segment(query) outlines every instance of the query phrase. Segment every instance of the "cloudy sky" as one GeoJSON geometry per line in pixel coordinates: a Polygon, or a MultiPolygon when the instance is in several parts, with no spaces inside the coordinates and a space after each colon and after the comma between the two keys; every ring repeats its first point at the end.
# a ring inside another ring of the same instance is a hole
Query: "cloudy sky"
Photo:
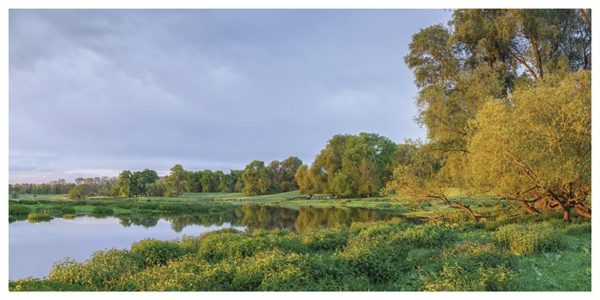
{"type": "Polygon", "coordinates": [[[9,182],[43,182],[60,178],[71,180],[80,176],[114,176],[121,170],[151,168],[163,173],[176,163],[180,163],[187,169],[240,169],[253,159],[268,161],[294,155],[309,163],[332,135],[342,133],[374,132],[388,137],[396,142],[425,136],[425,130],[414,123],[416,90],[411,72],[402,62],[412,35],[425,26],[447,22],[452,12],[439,10],[11,10],[9,14],[9,182]]]}

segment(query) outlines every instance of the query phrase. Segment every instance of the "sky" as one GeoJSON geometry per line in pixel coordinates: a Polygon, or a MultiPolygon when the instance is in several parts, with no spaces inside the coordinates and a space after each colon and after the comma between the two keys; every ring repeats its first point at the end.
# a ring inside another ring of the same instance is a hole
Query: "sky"
{"type": "Polygon", "coordinates": [[[176,162],[191,170],[211,169],[218,170],[242,169],[255,158],[267,162],[297,156],[309,165],[333,135],[371,132],[386,136],[398,144],[409,138],[425,138],[427,132],[414,121],[417,111],[414,101],[417,92],[412,73],[403,62],[412,36],[421,28],[447,22],[452,12],[441,10],[13,10],[9,11],[9,183],[45,182],[62,178],[72,181],[75,177],[115,176],[122,170],[153,169],[164,175],[176,162]]]}

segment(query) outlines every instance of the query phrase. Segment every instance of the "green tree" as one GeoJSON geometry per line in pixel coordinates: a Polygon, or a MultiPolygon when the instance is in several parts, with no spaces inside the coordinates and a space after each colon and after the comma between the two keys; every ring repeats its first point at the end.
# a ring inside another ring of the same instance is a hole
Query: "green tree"
{"type": "Polygon", "coordinates": [[[262,161],[255,160],[246,166],[242,175],[242,179],[244,184],[243,193],[248,196],[257,195],[262,195],[272,193],[276,188],[276,182],[274,177],[274,173],[266,167],[262,161]]]}
{"type": "Polygon", "coordinates": [[[210,170],[204,170],[203,172],[202,170],[200,177],[200,181],[202,189],[202,192],[216,192],[217,178],[214,173],[210,170]]]}
{"type": "Polygon", "coordinates": [[[130,197],[131,195],[131,179],[132,175],[131,171],[127,170],[125,170],[120,173],[118,178],[119,196],[130,197]]]}
{"type": "Polygon", "coordinates": [[[167,178],[167,182],[170,187],[168,194],[173,196],[177,196],[181,195],[184,191],[185,183],[187,178],[185,169],[179,164],[175,164],[170,170],[170,174],[167,178]]]}
{"type": "Polygon", "coordinates": [[[490,102],[481,110],[473,123],[473,135],[469,144],[469,166],[470,182],[482,192],[491,192],[502,198],[520,201],[530,212],[535,212],[534,203],[543,198],[549,199],[556,206],[562,209],[564,221],[569,221],[572,208],[583,217],[591,218],[591,210],[588,198],[591,192],[591,73],[586,71],[565,75],[548,75],[541,81],[534,85],[521,87],[515,91],[510,104],[500,101],[490,102]]]}
{"type": "Polygon", "coordinates": [[[90,186],[87,184],[81,184],[77,185],[68,191],[67,198],[72,199],[82,199],[88,196],[90,192],[90,186]]]}

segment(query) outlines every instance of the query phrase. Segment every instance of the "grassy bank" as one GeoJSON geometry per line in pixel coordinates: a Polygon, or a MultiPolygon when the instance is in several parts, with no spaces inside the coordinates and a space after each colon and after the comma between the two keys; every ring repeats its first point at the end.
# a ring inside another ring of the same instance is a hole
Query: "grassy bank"
{"type": "Polygon", "coordinates": [[[400,219],[369,223],[355,223],[348,229],[322,230],[300,233],[276,230],[267,231],[257,230],[250,234],[228,230],[212,232],[201,236],[173,241],[146,240],[136,243],[128,250],[109,250],[96,252],[89,260],[82,263],[67,260],[55,265],[46,279],[27,279],[10,282],[9,286],[12,291],[39,290],[267,290],[547,290],[591,290],[591,227],[589,222],[568,224],[553,220],[540,221],[539,217],[520,219],[518,224],[488,223],[429,223],[416,225],[400,219]]]}
{"type": "MultiPolygon", "coordinates": [[[[217,212],[227,208],[237,207],[243,205],[262,205],[292,209],[296,210],[303,207],[328,208],[342,207],[353,208],[365,208],[380,209],[412,217],[436,217],[441,214],[454,213],[454,209],[446,209],[434,206],[427,203],[415,204],[393,201],[385,197],[381,197],[346,199],[335,199],[324,196],[316,199],[308,199],[297,191],[278,194],[248,197],[240,193],[187,193],[179,197],[142,197],[126,198],[92,197],[81,200],[68,200],[65,195],[35,195],[28,194],[20,195],[19,201],[9,201],[9,215],[15,219],[21,219],[31,212],[46,212],[52,216],[59,217],[66,214],[79,216],[84,215],[92,215],[101,211],[98,207],[111,208],[114,215],[135,213],[141,211],[160,213],[194,213],[217,212]]],[[[489,200],[483,197],[469,199],[460,200],[485,213],[495,214],[507,206],[507,203],[489,200]]]]}

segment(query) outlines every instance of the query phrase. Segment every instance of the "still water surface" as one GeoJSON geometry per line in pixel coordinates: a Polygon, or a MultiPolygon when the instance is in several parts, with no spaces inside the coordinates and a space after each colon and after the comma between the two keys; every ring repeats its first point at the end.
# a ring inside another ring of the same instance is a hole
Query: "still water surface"
{"type": "MultiPolygon", "coordinates": [[[[176,239],[185,235],[195,235],[215,230],[232,227],[229,223],[209,226],[197,225],[188,225],[179,232],[175,231],[169,222],[160,218],[153,227],[146,227],[138,225],[123,226],[118,218],[112,217],[101,218],[85,217],[70,220],[59,218],[47,222],[35,223],[30,223],[26,220],[15,222],[9,225],[9,278],[13,280],[28,277],[46,277],[53,264],[67,257],[80,261],[86,260],[97,250],[114,248],[129,249],[132,243],[148,238],[152,238],[164,240],[176,239]]],[[[233,227],[240,230],[244,227],[233,227]]]]}
{"type": "Polygon", "coordinates": [[[244,205],[227,212],[213,215],[183,215],[167,216],[149,215],[109,216],[101,218],[93,217],[80,217],[70,220],[57,218],[47,222],[31,223],[26,220],[17,221],[9,224],[9,278],[13,280],[28,277],[43,277],[47,276],[53,264],[69,257],[81,262],[89,258],[95,251],[113,248],[129,249],[134,242],[149,238],[164,240],[176,239],[185,236],[197,236],[204,233],[225,228],[234,228],[238,230],[250,232],[257,229],[285,229],[299,232],[326,227],[350,226],[354,222],[364,222],[394,218],[399,216],[393,213],[376,209],[331,207],[327,208],[303,207],[298,210],[275,207],[251,205],[244,205]]]}

